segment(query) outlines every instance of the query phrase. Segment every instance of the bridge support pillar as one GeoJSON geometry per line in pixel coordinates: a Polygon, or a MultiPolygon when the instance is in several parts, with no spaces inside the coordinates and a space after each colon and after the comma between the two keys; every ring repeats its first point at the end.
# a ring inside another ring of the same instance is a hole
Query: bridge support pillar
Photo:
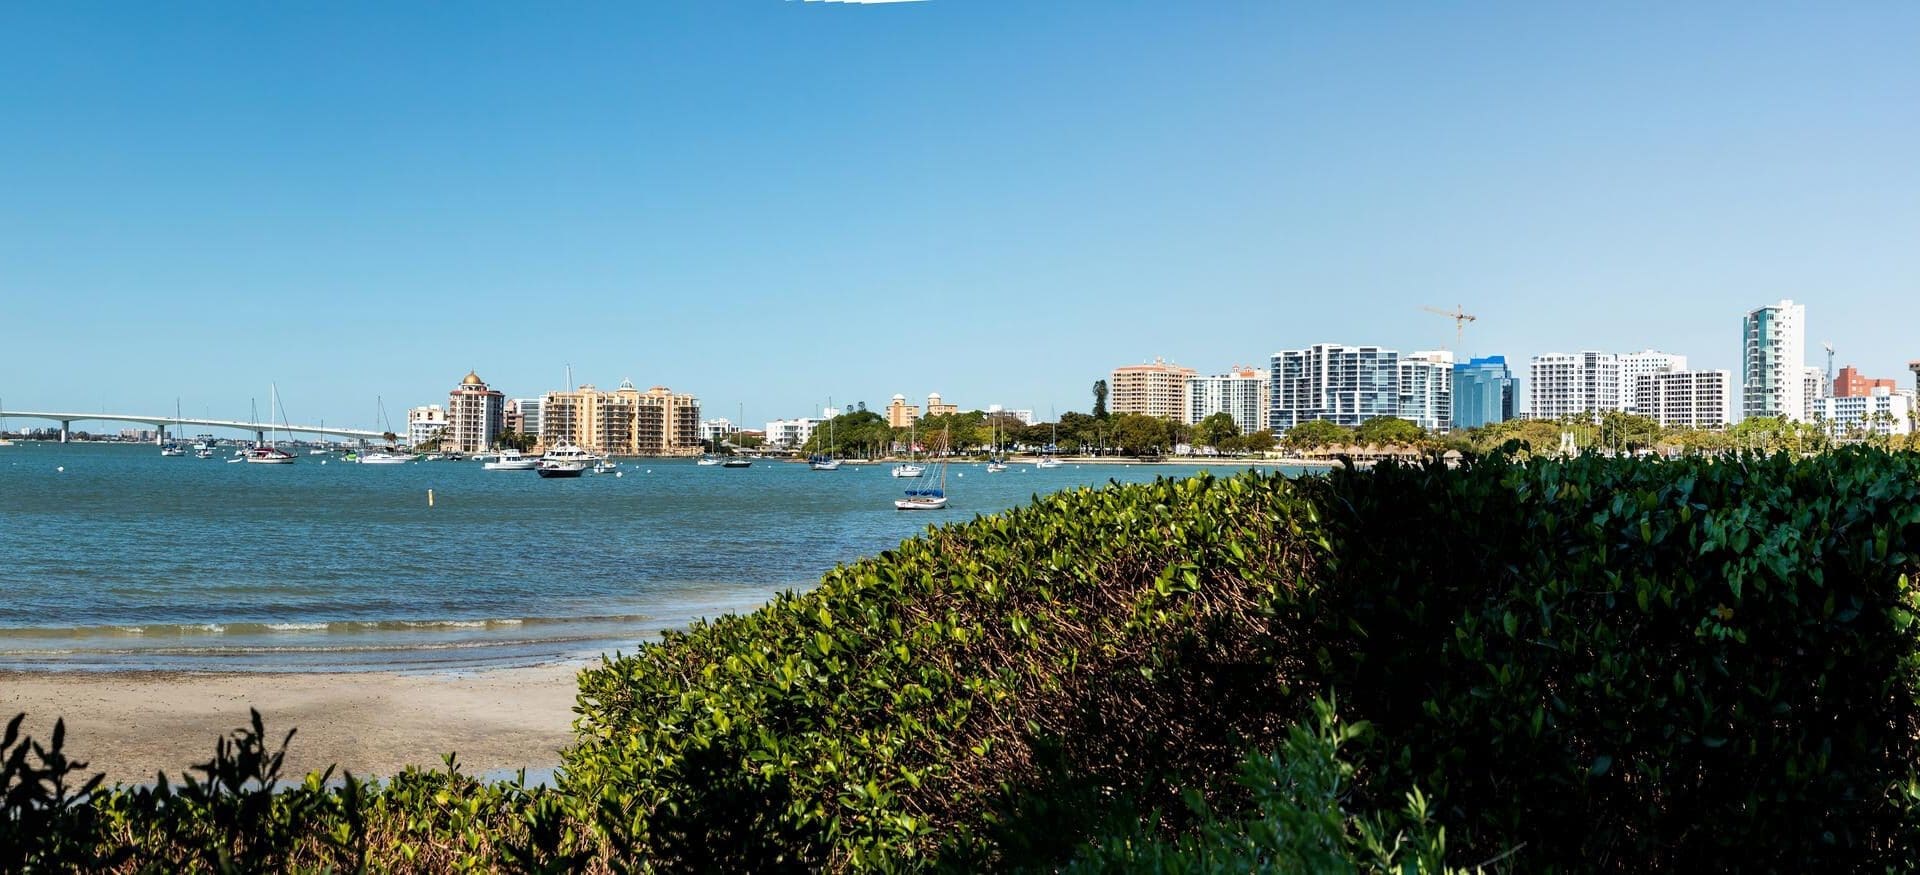
{"type": "Polygon", "coordinates": [[[255,433],[255,441],[256,445],[263,445],[265,442],[264,431],[257,430],[255,433]]]}
{"type": "Polygon", "coordinates": [[[60,423],[59,442],[63,444],[69,442],[70,436],[70,421],[62,421],[60,423]]]}
{"type": "Polygon", "coordinates": [[[156,424],[156,437],[155,441],[156,445],[163,445],[167,442],[168,433],[165,424],[156,424]]]}

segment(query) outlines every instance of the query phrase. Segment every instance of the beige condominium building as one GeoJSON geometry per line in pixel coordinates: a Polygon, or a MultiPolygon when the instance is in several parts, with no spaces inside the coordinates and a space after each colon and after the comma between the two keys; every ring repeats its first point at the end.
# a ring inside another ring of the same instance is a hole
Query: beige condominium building
{"type": "Polygon", "coordinates": [[[941,396],[937,391],[928,395],[925,416],[930,417],[956,415],[959,411],[959,406],[943,402],[941,396]]]}
{"type": "Polygon", "coordinates": [[[1198,375],[1195,369],[1167,363],[1157,357],[1153,363],[1118,367],[1112,371],[1109,386],[1108,409],[1115,414],[1131,413],[1181,420],[1189,416],[1189,382],[1198,375]]]}
{"type": "Polygon", "coordinates": [[[504,426],[504,394],[492,389],[474,372],[469,372],[458,387],[450,392],[447,410],[447,434],[440,447],[444,450],[471,453],[485,452],[492,449],[504,426]]]}
{"type": "Polygon", "coordinates": [[[549,392],[542,401],[541,443],[549,447],[568,441],[593,452],[637,456],[693,456],[702,450],[699,401],[691,394],[676,394],[664,387],[653,387],[643,392],[625,380],[615,391],[602,391],[589,384],[569,392],[549,392]]]}
{"type": "Polygon", "coordinates": [[[904,394],[897,394],[892,397],[891,402],[886,410],[886,415],[890,428],[907,428],[912,427],[919,417],[919,406],[907,404],[904,394]]]}

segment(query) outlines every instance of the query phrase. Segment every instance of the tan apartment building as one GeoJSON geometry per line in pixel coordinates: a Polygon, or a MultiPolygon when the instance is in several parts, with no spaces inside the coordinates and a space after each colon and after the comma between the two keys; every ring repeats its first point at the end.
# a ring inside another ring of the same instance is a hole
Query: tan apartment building
{"type": "Polygon", "coordinates": [[[1168,363],[1157,357],[1153,363],[1118,367],[1111,372],[1109,383],[1108,409],[1113,414],[1132,413],[1183,421],[1188,417],[1190,405],[1189,382],[1198,375],[1195,369],[1168,363]]]}
{"type": "Polygon", "coordinates": [[[919,406],[907,404],[904,394],[897,394],[892,397],[891,402],[886,410],[886,415],[890,428],[911,428],[919,417],[919,406]]]}
{"type": "Polygon", "coordinates": [[[492,449],[504,426],[504,394],[491,388],[471,370],[458,387],[450,392],[447,410],[447,434],[441,445],[442,450],[470,453],[486,452],[492,449]]]}
{"type": "Polygon", "coordinates": [[[959,406],[943,402],[940,394],[935,392],[929,394],[927,399],[926,416],[931,417],[956,415],[959,411],[959,406]]]}
{"type": "Polygon", "coordinates": [[[562,442],[572,442],[592,452],[634,456],[690,456],[699,454],[702,448],[698,398],[657,386],[643,392],[625,380],[613,391],[602,391],[589,384],[570,392],[551,392],[544,397],[541,427],[541,444],[550,447],[562,442]]]}

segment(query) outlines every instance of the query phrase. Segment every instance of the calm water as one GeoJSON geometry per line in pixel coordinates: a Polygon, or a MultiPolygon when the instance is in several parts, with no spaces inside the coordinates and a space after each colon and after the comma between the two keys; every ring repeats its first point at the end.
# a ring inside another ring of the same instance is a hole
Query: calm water
{"type": "Polygon", "coordinates": [[[976,464],[949,469],[950,508],[943,512],[901,513],[890,504],[906,485],[880,465],[813,473],[803,465],[761,462],[748,469],[701,468],[686,460],[625,461],[621,474],[546,481],[529,472],[487,472],[471,461],[365,466],[306,456],[289,466],[227,464],[224,459],[162,458],[154,446],[23,444],[0,448],[0,667],[310,670],[353,668],[476,668],[598,655],[700,617],[751,609],[781,590],[806,588],[833,565],[889,548],[933,523],[961,521],[1067,487],[1184,473],[1188,467],[1071,466],[1042,472],[1024,464],[991,476],[976,464]]]}

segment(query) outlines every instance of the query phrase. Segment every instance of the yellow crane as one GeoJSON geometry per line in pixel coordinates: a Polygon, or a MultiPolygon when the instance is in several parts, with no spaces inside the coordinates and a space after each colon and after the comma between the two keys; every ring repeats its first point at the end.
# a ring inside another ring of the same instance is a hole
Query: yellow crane
{"type": "Polygon", "coordinates": [[[1463,345],[1465,324],[1477,320],[1476,316],[1466,313],[1462,305],[1457,305],[1453,311],[1444,310],[1429,306],[1421,307],[1425,311],[1453,319],[1456,324],[1456,348],[1463,345]]]}

